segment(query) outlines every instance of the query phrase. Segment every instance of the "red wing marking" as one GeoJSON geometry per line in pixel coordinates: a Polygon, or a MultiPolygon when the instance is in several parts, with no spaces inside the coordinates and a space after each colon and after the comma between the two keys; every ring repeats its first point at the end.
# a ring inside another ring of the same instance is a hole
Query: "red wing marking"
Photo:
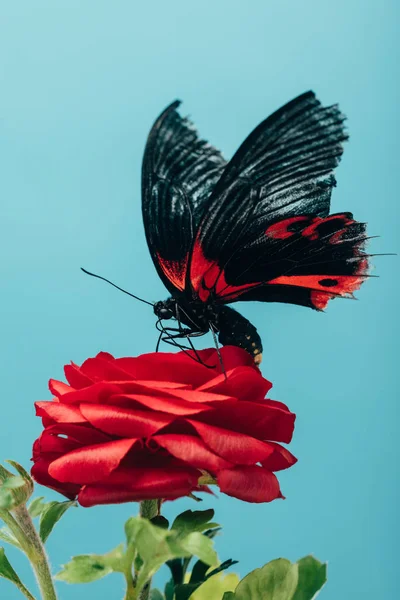
{"type": "Polygon", "coordinates": [[[186,274],[188,261],[188,255],[181,261],[175,261],[167,260],[163,258],[157,252],[157,260],[160,267],[164,274],[167,278],[175,287],[181,291],[184,291],[185,287],[186,274]]]}
{"type": "Polygon", "coordinates": [[[326,307],[329,300],[338,296],[352,296],[353,292],[359,288],[363,282],[368,268],[368,261],[366,258],[361,260],[357,269],[354,275],[308,275],[294,276],[287,275],[281,276],[269,281],[268,284],[289,285],[307,288],[310,289],[310,299],[315,308],[322,310],[326,307]]]}
{"type": "Polygon", "coordinates": [[[349,218],[347,214],[334,214],[336,215],[331,215],[325,218],[316,217],[312,220],[311,224],[301,231],[301,235],[310,239],[311,240],[316,240],[320,237],[317,230],[319,226],[326,223],[334,221],[338,221],[338,225],[341,224],[341,229],[333,234],[330,239],[330,243],[337,243],[340,239],[340,237],[345,230],[347,226],[355,223],[355,221],[349,218]]]}
{"type": "Polygon", "coordinates": [[[280,240],[287,239],[297,234],[299,234],[313,241],[320,237],[318,230],[320,226],[330,222],[336,222],[337,227],[337,231],[333,231],[328,242],[332,243],[336,243],[340,241],[342,235],[348,226],[356,222],[350,217],[350,213],[342,213],[328,216],[324,218],[318,217],[311,217],[306,215],[293,217],[288,218],[273,224],[266,229],[265,235],[270,238],[280,240]]]}
{"type": "Polygon", "coordinates": [[[283,275],[267,282],[270,284],[275,284],[290,285],[307,288],[318,291],[327,292],[332,291],[336,295],[343,295],[350,294],[357,289],[358,289],[363,281],[363,277],[358,274],[353,275],[303,275],[297,276],[283,275]]]}
{"type": "Polygon", "coordinates": [[[211,293],[220,298],[229,297],[234,298],[238,296],[241,291],[260,285],[259,283],[255,283],[245,284],[237,286],[233,286],[227,283],[223,269],[219,266],[217,262],[207,259],[204,255],[200,244],[197,240],[193,248],[190,271],[190,279],[192,287],[202,302],[207,302],[211,293]]]}
{"type": "Polygon", "coordinates": [[[267,228],[265,235],[273,239],[286,239],[294,235],[299,231],[290,231],[288,228],[298,223],[304,223],[310,221],[310,217],[306,216],[298,216],[285,219],[274,224],[267,228]]]}

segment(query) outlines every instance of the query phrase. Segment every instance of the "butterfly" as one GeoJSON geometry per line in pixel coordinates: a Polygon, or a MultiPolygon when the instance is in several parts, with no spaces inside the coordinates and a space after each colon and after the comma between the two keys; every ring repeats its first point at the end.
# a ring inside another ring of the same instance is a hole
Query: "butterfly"
{"type": "Polygon", "coordinates": [[[351,297],[368,275],[368,256],[365,252],[366,225],[354,220],[350,212],[329,214],[332,189],[336,184],[333,172],[339,163],[347,136],[342,115],[337,105],[324,107],[310,90],[289,102],[258,125],[242,144],[228,163],[220,152],[200,137],[190,121],[179,114],[180,101],[171,103],[156,120],[148,136],[142,165],[142,209],[146,238],[151,256],[158,273],[170,294],[169,299],[153,304],[161,339],[173,344],[211,331],[220,344],[239,346],[249,352],[258,364],[262,360],[262,341],[254,325],[228,304],[240,301],[282,302],[300,305],[321,311],[335,297],[351,297]],[[178,326],[165,327],[164,321],[173,318],[178,326]]]}

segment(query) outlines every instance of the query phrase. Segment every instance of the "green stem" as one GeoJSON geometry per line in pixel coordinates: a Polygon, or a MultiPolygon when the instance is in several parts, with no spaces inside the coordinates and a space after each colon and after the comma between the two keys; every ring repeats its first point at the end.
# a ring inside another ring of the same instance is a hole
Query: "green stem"
{"type": "Polygon", "coordinates": [[[132,565],[134,560],[135,554],[135,548],[131,545],[127,547],[126,558],[126,569],[124,573],[125,578],[127,586],[126,592],[123,600],[137,600],[137,596],[135,588],[135,583],[132,574],[132,565]]]}
{"type": "Polygon", "coordinates": [[[25,505],[21,505],[13,510],[16,520],[21,528],[28,543],[28,547],[25,551],[30,561],[36,576],[41,593],[42,600],[57,600],[48,561],[44,547],[31,519],[30,515],[25,505]]]}
{"type": "Polygon", "coordinates": [[[151,519],[156,516],[159,512],[159,507],[158,509],[159,501],[157,500],[145,500],[140,503],[140,513],[139,513],[142,518],[151,519]]]}
{"type": "Polygon", "coordinates": [[[21,581],[20,583],[16,583],[17,588],[18,588],[25,597],[29,600],[36,600],[35,598],[24,585],[23,585],[21,581]]]}
{"type": "Polygon", "coordinates": [[[0,519],[3,520],[14,536],[17,540],[20,546],[22,551],[28,554],[30,547],[29,542],[23,530],[13,515],[6,510],[0,510],[0,519]]]}
{"type": "MultiPolygon", "coordinates": [[[[159,514],[159,500],[145,500],[140,503],[140,516],[143,518],[151,519],[159,514]]],[[[143,588],[139,595],[138,600],[149,600],[150,591],[151,585],[151,579],[149,579],[143,588]]]]}

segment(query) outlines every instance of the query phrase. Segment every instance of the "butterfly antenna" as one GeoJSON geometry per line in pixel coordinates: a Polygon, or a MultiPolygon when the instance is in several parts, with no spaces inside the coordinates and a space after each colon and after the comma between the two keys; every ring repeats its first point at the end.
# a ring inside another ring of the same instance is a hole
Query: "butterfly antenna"
{"type": "Polygon", "coordinates": [[[225,379],[226,382],[227,380],[227,376],[220,349],[217,339],[215,330],[213,325],[210,321],[209,323],[210,329],[212,334],[217,353],[221,368],[223,374],[225,379]]]}
{"type": "Polygon", "coordinates": [[[86,274],[93,277],[97,278],[106,282],[117,289],[130,296],[137,300],[138,300],[151,306],[154,306],[154,304],[143,299],[129,292],[118,286],[109,280],[101,276],[88,271],[85,269],[81,267],[81,270],[86,274]]]}

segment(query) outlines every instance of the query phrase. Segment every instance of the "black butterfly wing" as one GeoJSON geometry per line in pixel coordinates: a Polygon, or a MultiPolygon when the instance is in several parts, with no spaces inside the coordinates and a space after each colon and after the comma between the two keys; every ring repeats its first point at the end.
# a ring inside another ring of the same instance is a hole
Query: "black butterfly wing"
{"type": "Polygon", "coordinates": [[[195,231],[203,213],[205,202],[209,197],[226,164],[220,152],[200,138],[189,120],[181,117],[177,111],[180,101],[174,101],[159,117],[154,124],[148,137],[142,165],[142,208],[146,238],[153,261],[160,276],[170,293],[174,295],[185,290],[187,271],[195,231]]]}
{"type": "Polygon", "coordinates": [[[251,133],[228,164],[215,188],[197,232],[193,247],[189,277],[193,291],[204,302],[214,301],[225,303],[241,300],[278,301],[304,305],[319,309],[324,308],[330,298],[350,294],[359,287],[366,274],[368,264],[363,249],[365,226],[354,221],[350,213],[329,215],[331,191],[335,184],[333,170],[338,165],[343,149],[342,144],[347,138],[343,125],[344,118],[337,106],[323,107],[311,91],[295,99],[270,116],[251,133]]]}

